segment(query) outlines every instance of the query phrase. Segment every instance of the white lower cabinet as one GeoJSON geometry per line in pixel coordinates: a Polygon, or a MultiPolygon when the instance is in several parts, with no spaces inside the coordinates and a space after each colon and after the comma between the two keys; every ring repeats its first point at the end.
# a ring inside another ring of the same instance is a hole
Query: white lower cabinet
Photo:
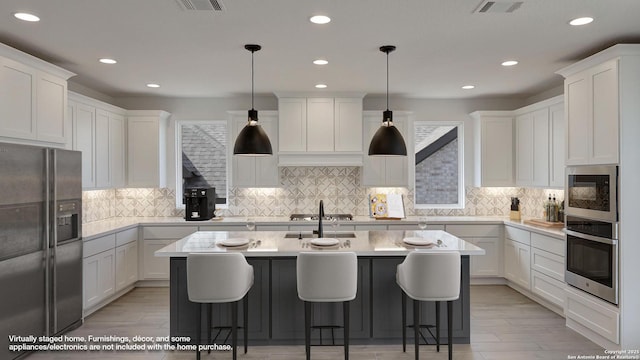
{"type": "Polygon", "coordinates": [[[116,290],[117,292],[128,286],[136,282],[138,277],[138,246],[137,242],[130,242],[130,243],[119,246],[115,249],[116,275],[115,274],[116,290]]]}
{"type": "Polygon", "coordinates": [[[564,257],[531,246],[531,269],[537,271],[560,281],[564,281],[564,257]]]}
{"type": "Polygon", "coordinates": [[[198,231],[198,226],[145,226],[142,231],[143,237],[141,249],[142,253],[139,258],[141,262],[140,270],[141,280],[169,280],[170,272],[169,257],[156,257],[154,252],[186,236],[198,231]]]}
{"type": "Polygon", "coordinates": [[[473,277],[493,277],[501,275],[500,268],[500,253],[501,249],[500,238],[496,237],[492,238],[464,238],[479,247],[485,250],[485,256],[474,256],[470,257],[470,275],[473,277]]]}
{"type": "Polygon", "coordinates": [[[169,257],[156,257],[154,252],[174,242],[176,240],[146,240],[145,238],[143,245],[143,269],[142,278],[146,280],[168,280],[170,275],[169,257]]]}
{"type": "Polygon", "coordinates": [[[506,225],[505,230],[504,257],[504,277],[509,280],[511,284],[516,284],[515,289],[532,298],[561,315],[566,307],[566,290],[567,286],[564,280],[565,264],[565,239],[549,236],[506,225]]]}
{"type": "Polygon", "coordinates": [[[563,309],[565,305],[565,301],[566,297],[565,292],[566,284],[563,282],[532,269],[531,274],[531,291],[535,294],[559,307],[563,309]]]}
{"type": "Polygon", "coordinates": [[[83,260],[83,288],[84,292],[83,301],[83,305],[84,309],[91,308],[115,293],[115,250],[111,249],[85,258],[83,260]]]}
{"type": "Polygon", "coordinates": [[[83,308],[86,315],[98,309],[97,305],[103,306],[109,298],[114,298],[118,293],[138,280],[138,256],[137,227],[83,242],[83,308]]]}
{"type": "Polygon", "coordinates": [[[531,254],[530,246],[507,238],[504,244],[504,277],[525,289],[530,291],[530,252],[531,254]]]}
{"type": "Polygon", "coordinates": [[[577,331],[596,343],[604,347],[608,345],[607,341],[615,344],[619,344],[620,313],[618,308],[613,305],[581,291],[568,286],[565,291],[566,297],[566,304],[564,312],[567,320],[567,326],[577,331]]]}
{"type": "MultiPolygon", "coordinates": [[[[485,250],[485,255],[479,256],[470,256],[470,275],[473,277],[497,277],[501,276],[502,262],[501,229],[502,225],[446,225],[446,231],[471,243],[485,250]]],[[[432,229],[429,225],[426,229],[432,229]]]]}

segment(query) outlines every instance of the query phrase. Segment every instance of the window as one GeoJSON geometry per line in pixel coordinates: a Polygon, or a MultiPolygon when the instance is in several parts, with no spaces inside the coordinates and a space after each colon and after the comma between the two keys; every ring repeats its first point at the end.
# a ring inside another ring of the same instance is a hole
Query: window
{"type": "Polygon", "coordinates": [[[463,146],[464,141],[463,124],[459,122],[447,123],[421,122],[416,121],[414,125],[415,183],[414,182],[415,207],[424,209],[431,208],[464,208],[463,159],[464,155],[463,146]]]}
{"type": "Polygon", "coordinates": [[[214,187],[216,194],[216,204],[226,205],[228,196],[227,179],[228,168],[227,161],[227,121],[178,121],[176,125],[176,156],[177,162],[176,175],[176,189],[182,189],[176,193],[178,207],[183,207],[182,196],[185,188],[202,187],[214,187]]]}

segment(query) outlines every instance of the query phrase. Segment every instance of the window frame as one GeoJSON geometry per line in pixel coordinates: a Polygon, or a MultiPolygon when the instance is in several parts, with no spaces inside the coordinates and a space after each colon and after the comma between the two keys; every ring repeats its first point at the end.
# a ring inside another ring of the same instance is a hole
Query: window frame
{"type": "MultiPolygon", "coordinates": [[[[227,120],[176,120],[175,124],[175,167],[176,209],[185,209],[185,206],[182,202],[183,193],[182,174],[182,127],[185,125],[224,125],[227,136],[227,147],[224,154],[228,154],[229,144],[229,124],[227,120]]],[[[226,183],[225,196],[226,202],[223,204],[216,203],[216,209],[229,209],[229,188],[231,178],[230,176],[231,166],[229,156],[226,157],[225,171],[226,183]]],[[[216,188],[216,194],[218,194],[218,188],[216,188]]]]}
{"type": "Polygon", "coordinates": [[[413,188],[413,193],[414,209],[465,209],[465,200],[464,151],[465,136],[464,129],[464,121],[421,121],[415,120],[412,125],[412,133],[414,136],[411,138],[412,150],[410,154],[411,158],[409,159],[411,167],[411,185],[413,188]],[[423,125],[434,126],[456,126],[458,134],[457,138],[458,142],[458,199],[456,203],[446,204],[419,204],[417,201],[416,176],[415,153],[416,147],[415,136],[418,127],[423,125]]]}

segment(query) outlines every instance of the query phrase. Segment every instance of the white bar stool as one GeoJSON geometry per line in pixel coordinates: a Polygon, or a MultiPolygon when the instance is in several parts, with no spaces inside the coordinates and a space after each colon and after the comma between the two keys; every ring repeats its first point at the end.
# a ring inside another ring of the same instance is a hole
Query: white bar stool
{"type": "MultiPolygon", "coordinates": [[[[245,303],[244,310],[244,336],[245,354],[247,350],[248,320],[247,307],[247,294],[253,284],[254,278],[253,266],[249,265],[242,253],[189,253],[187,259],[187,286],[189,300],[198,304],[196,342],[198,347],[195,358],[200,359],[201,327],[202,304],[221,303],[231,303],[232,311],[232,327],[231,325],[233,360],[237,358],[237,338],[238,306],[239,300],[244,299],[245,303]]],[[[209,316],[207,324],[211,321],[209,316]]]]}
{"type": "Polygon", "coordinates": [[[403,352],[406,352],[406,297],[413,299],[413,323],[415,346],[415,359],[419,360],[420,310],[419,305],[420,301],[436,301],[436,339],[437,349],[439,353],[439,305],[441,301],[447,301],[448,337],[448,359],[452,360],[452,328],[453,300],[459,299],[460,289],[461,261],[459,252],[455,251],[433,250],[418,250],[409,253],[403,262],[397,266],[396,280],[402,291],[402,316],[403,338],[403,352]]]}
{"type": "Polygon", "coordinates": [[[344,359],[349,360],[349,302],[355,298],[357,293],[357,255],[353,252],[301,252],[297,258],[297,289],[299,298],[304,301],[305,309],[305,343],[306,359],[310,360],[311,311],[311,302],[343,302],[344,334],[344,359]]]}

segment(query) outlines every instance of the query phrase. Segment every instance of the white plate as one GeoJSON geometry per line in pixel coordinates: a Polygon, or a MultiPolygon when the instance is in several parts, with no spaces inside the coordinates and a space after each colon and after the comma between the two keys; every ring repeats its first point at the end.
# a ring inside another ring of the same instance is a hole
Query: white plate
{"type": "Polygon", "coordinates": [[[225,246],[232,247],[241,246],[249,244],[250,240],[251,239],[245,238],[229,238],[227,239],[223,239],[218,241],[217,244],[225,246]]]}
{"type": "Polygon", "coordinates": [[[335,238],[315,238],[310,241],[311,244],[319,246],[331,246],[339,244],[339,240],[335,238]]]}
{"type": "Polygon", "coordinates": [[[431,239],[424,238],[418,237],[408,237],[403,239],[403,243],[404,242],[411,245],[420,246],[431,245],[435,244],[433,240],[431,239]]]}

